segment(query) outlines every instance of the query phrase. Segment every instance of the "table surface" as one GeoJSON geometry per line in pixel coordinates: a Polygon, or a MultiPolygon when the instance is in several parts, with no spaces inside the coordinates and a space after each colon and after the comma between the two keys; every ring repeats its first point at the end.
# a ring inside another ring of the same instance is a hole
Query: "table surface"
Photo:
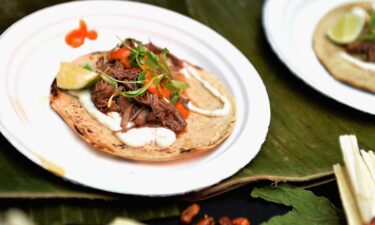
{"type": "MultiPolygon", "coordinates": [[[[269,136],[262,151],[271,152],[283,148],[314,150],[322,148],[331,149],[338,149],[337,136],[344,133],[355,133],[361,135],[360,144],[366,148],[375,144],[370,131],[374,131],[375,118],[342,105],[318,93],[298,79],[282,64],[273,52],[267,42],[261,24],[261,12],[263,1],[255,0],[207,0],[203,1],[195,0],[141,0],[144,2],[168,8],[191,17],[209,26],[232,42],[253,64],[259,72],[267,87],[271,104],[272,118],[269,136]],[[312,144],[300,143],[304,140],[312,140],[312,144]],[[225,17],[226,23],[216,18],[225,17]]],[[[271,184],[266,182],[252,183],[213,198],[199,202],[202,207],[202,215],[207,214],[215,217],[226,216],[234,217],[241,216],[247,216],[254,224],[259,224],[274,215],[286,213],[290,208],[266,202],[262,200],[249,198],[251,190],[254,186],[267,185],[271,184]]],[[[24,16],[39,9],[58,3],[65,2],[60,0],[0,0],[0,33],[13,23],[24,16]]],[[[0,134],[0,146],[9,160],[18,161],[28,164],[25,168],[41,177],[46,177],[55,181],[30,162],[24,159],[22,155],[14,151],[8,142],[0,134]]],[[[311,189],[317,194],[328,197],[336,206],[341,207],[335,181],[311,189]]],[[[294,175],[301,175],[301,181],[313,169],[314,173],[326,172],[331,166],[331,160],[325,168],[318,168],[314,165],[308,170],[304,171],[302,166],[296,170],[294,175]]],[[[179,224],[178,218],[167,218],[148,222],[152,224],[179,224]]],[[[0,209],[4,208],[13,199],[0,202],[0,209]]],[[[186,202],[176,201],[182,208],[186,206],[186,202]]],[[[255,160],[254,164],[261,168],[261,162],[255,160]]],[[[250,168],[247,172],[252,173],[257,171],[250,168]]],[[[332,162],[340,161],[340,157],[336,158],[332,162]]],[[[282,173],[284,168],[280,168],[278,172],[282,173]]]]}

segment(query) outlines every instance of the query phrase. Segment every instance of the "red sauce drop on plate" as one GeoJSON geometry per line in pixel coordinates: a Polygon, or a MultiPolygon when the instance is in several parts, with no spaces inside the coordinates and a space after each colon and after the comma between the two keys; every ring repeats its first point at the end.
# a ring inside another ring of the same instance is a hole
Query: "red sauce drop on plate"
{"type": "Polygon", "coordinates": [[[65,36],[65,43],[74,48],[75,48],[79,47],[84,44],[85,38],[87,38],[91,40],[93,40],[97,39],[98,35],[96,31],[94,30],[87,30],[87,26],[84,20],[80,20],[79,24],[79,28],[71,31],[65,36]]]}

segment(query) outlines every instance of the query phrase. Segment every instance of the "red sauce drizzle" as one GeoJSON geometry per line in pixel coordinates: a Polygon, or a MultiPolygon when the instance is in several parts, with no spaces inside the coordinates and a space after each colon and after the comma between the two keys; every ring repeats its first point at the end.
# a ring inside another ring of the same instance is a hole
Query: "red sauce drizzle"
{"type": "Polygon", "coordinates": [[[84,44],[85,38],[87,38],[91,40],[93,40],[97,39],[98,35],[96,31],[94,30],[87,30],[87,26],[84,20],[80,20],[79,23],[79,28],[71,31],[65,36],[65,43],[74,48],[75,48],[79,47],[84,44]]]}

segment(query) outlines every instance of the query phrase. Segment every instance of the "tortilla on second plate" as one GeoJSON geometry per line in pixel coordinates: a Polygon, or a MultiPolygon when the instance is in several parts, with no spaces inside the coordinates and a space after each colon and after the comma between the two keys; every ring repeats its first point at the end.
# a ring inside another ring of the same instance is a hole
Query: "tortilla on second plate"
{"type": "Polygon", "coordinates": [[[347,4],[334,9],[327,13],[319,22],[314,33],[313,42],[313,47],[316,54],[320,61],[332,76],[338,80],[346,83],[352,86],[375,93],[375,72],[360,67],[343,59],[339,54],[341,52],[345,52],[344,47],[333,43],[326,35],[327,30],[337,21],[339,17],[345,13],[350,12],[353,7],[359,6],[365,9],[370,9],[371,5],[370,3],[357,3],[355,4],[347,4]]]}

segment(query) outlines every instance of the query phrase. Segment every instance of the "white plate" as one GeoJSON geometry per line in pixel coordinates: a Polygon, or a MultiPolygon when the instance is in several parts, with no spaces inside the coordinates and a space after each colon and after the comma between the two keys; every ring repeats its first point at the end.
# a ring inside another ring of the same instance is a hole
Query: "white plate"
{"type": "Polygon", "coordinates": [[[313,88],[330,97],[342,103],[354,108],[371,114],[375,114],[375,95],[352,87],[336,80],[327,72],[316,56],[312,47],[313,35],[316,25],[325,14],[330,10],[342,4],[355,1],[349,0],[268,0],[263,9],[263,25],[265,29],[266,35],[273,49],[281,60],[290,68],[292,72],[313,88]]]}
{"type": "Polygon", "coordinates": [[[270,109],[266,90],[257,72],[244,56],[229,42],[209,28],[189,18],[158,7],[138,3],[114,1],[85,1],[62,4],[44,9],[24,18],[12,26],[0,38],[0,127],[3,134],[18,150],[35,163],[71,181],[102,190],[119,193],[153,196],[164,196],[180,194],[200,189],[214,184],[232,175],[247,164],[255,157],[265,139],[270,119],[270,109]],[[83,54],[94,51],[111,49],[118,41],[116,35],[120,37],[132,37],[145,41],[151,41],[160,46],[166,46],[178,56],[217,74],[232,92],[238,104],[238,116],[235,128],[230,137],[217,149],[210,154],[190,160],[167,163],[143,163],[124,160],[97,153],[75,135],[49,106],[48,98],[51,84],[59,67],[59,61],[69,61],[83,54]],[[98,40],[85,42],[84,46],[76,49],[71,48],[64,43],[65,33],[78,26],[78,21],[82,18],[87,22],[88,28],[96,29],[99,35],[98,40]]]}

